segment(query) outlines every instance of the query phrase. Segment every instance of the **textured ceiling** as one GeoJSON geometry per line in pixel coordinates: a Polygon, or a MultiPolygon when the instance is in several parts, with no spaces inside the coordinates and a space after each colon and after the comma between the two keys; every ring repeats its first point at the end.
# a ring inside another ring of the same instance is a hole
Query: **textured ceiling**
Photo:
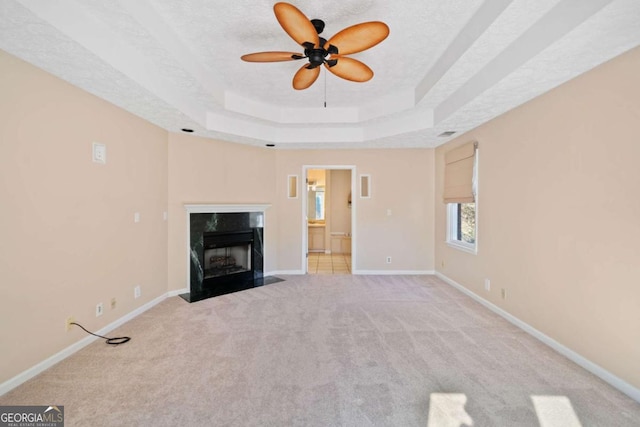
{"type": "Polygon", "coordinates": [[[390,36],[374,48],[351,56],[367,64],[376,74],[368,83],[351,83],[323,70],[317,82],[305,91],[295,91],[290,84],[302,62],[250,63],[239,60],[242,54],[270,50],[303,51],[280,27],[273,13],[274,1],[258,0],[135,0],[1,0],[0,5],[0,48],[172,132],[191,127],[199,135],[254,145],[275,144],[277,148],[435,147],[453,137],[438,137],[443,131],[465,132],[640,44],[640,0],[447,0],[409,0],[401,3],[377,0],[290,1],[311,19],[320,18],[327,24],[322,35],[327,38],[350,25],[373,20],[384,21],[390,28],[390,36]]]}

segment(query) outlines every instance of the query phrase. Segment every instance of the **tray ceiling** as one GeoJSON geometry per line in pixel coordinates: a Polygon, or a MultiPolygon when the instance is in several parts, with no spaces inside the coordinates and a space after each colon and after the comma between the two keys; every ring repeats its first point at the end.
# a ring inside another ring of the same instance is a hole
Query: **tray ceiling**
{"type": "Polygon", "coordinates": [[[64,0],[3,0],[0,5],[0,48],[172,132],[191,127],[197,135],[253,145],[275,144],[277,148],[433,147],[479,125],[640,44],[640,3],[636,0],[492,0],[416,0],[393,4],[378,0],[334,0],[319,2],[290,1],[311,19],[320,18],[327,24],[322,34],[326,39],[344,28],[364,21],[382,20],[390,27],[390,36],[379,45],[351,56],[368,64],[376,75],[367,83],[347,82],[323,70],[316,84],[303,91],[295,91],[290,83],[301,62],[250,63],[239,60],[244,53],[275,50],[302,51],[278,24],[273,12],[274,1],[166,0],[64,0]],[[447,131],[457,132],[451,137],[438,136],[447,131]]]}

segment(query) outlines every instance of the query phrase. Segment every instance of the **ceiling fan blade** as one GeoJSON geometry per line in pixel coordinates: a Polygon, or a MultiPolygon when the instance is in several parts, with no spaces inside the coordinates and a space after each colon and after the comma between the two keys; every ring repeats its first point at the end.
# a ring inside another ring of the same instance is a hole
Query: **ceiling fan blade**
{"type": "Polygon", "coordinates": [[[332,60],[338,60],[335,65],[331,66],[325,63],[326,68],[335,75],[347,80],[357,82],[364,82],[370,80],[374,74],[372,70],[365,64],[355,59],[347,57],[337,56],[332,56],[332,60]]]}
{"type": "Polygon", "coordinates": [[[314,26],[308,18],[298,9],[289,3],[279,2],[274,5],[274,11],[278,21],[287,34],[299,44],[304,46],[305,43],[312,43],[315,47],[319,47],[319,36],[314,26]]]}
{"type": "Polygon", "coordinates": [[[372,47],[384,40],[389,35],[389,28],[385,23],[378,21],[373,21],[354,25],[346,28],[337,33],[326,42],[324,48],[328,50],[330,45],[337,47],[339,55],[344,55],[351,54],[363,51],[372,47]]]}
{"type": "Polygon", "coordinates": [[[241,59],[248,62],[272,62],[289,61],[291,60],[302,59],[305,55],[293,52],[270,51],[266,52],[260,52],[242,55],[241,59]]]}
{"type": "Polygon", "coordinates": [[[293,81],[293,85],[294,89],[298,90],[302,90],[307,88],[311,86],[315,82],[319,75],[320,71],[320,67],[316,67],[309,69],[307,64],[298,70],[294,76],[293,81]]]}

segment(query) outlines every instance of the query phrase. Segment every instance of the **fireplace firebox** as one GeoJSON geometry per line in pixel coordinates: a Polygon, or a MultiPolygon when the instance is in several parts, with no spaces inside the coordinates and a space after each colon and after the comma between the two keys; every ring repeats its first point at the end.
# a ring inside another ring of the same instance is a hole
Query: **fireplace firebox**
{"type": "Polygon", "coordinates": [[[203,280],[203,288],[208,289],[214,288],[218,285],[232,281],[240,282],[252,280],[254,276],[254,264],[252,255],[254,239],[254,230],[247,230],[224,232],[203,232],[203,256],[202,263],[204,275],[203,280]]]}

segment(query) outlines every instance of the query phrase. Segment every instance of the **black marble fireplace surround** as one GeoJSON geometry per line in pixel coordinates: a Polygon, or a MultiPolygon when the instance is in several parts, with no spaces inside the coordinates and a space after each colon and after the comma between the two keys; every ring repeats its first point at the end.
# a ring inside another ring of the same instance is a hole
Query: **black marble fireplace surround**
{"type": "Polygon", "coordinates": [[[281,279],[270,277],[265,278],[263,274],[264,254],[263,228],[264,212],[235,212],[231,213],[189,213],[190,233],[190,292],[179,296],[189,302],[195,302],[208,298],[281,281],[281,279]]]}

